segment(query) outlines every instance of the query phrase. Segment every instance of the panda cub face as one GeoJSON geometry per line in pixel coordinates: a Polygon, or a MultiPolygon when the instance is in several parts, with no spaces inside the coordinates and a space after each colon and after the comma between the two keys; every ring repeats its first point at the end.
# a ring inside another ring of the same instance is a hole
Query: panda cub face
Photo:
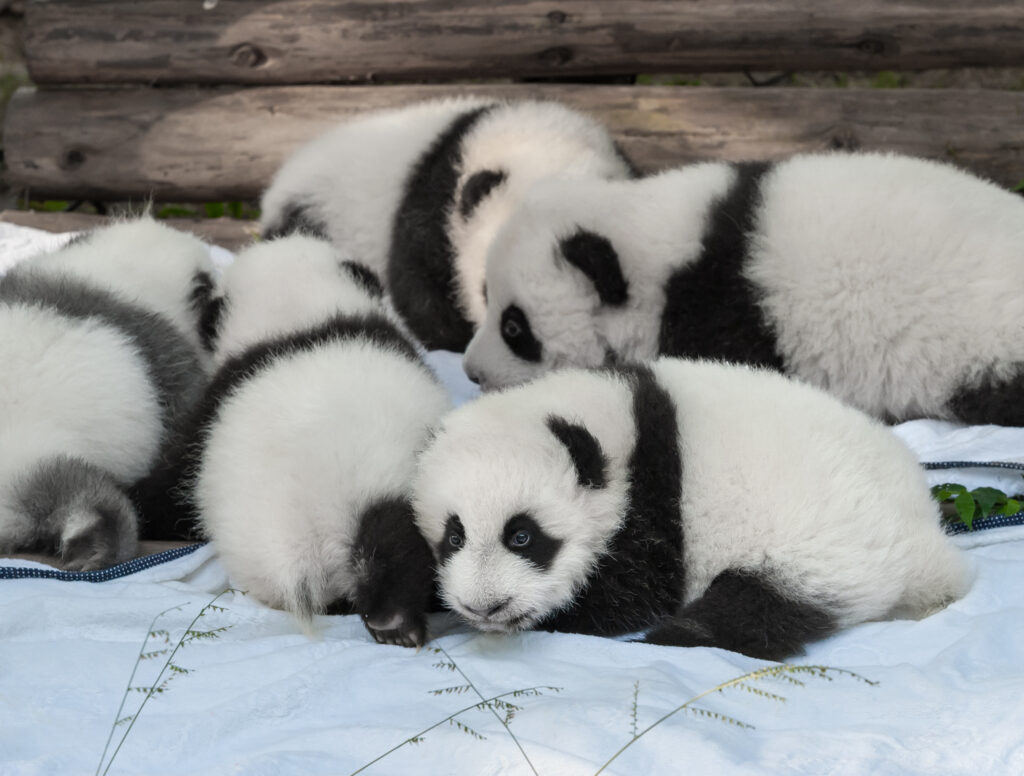
{"type": "Polygon", "coordinates": [[[605,334],[605,313],[623,308],[630,294],[613,245],[604,235],[579,225],[569,217],[558,217],[556,203],[549,203],[548,197],[537,196],[517,211],[496,236],[487,263],[485,292],[487,299],[486,317],[467,348],[463,364],[468,376],[486,390],[525,382],[553,369],[565,366],[599,366],[612,359],[613,350],[605,334]]]}
{"type": "Polygon", "coordinates": [[[491,394],[448,415],[435,439],[421,457],[413,493],[417,524],[435,554],[442,597],[447,605],[481,630],[508,631],[530,628],[573,602],[619,521],[626,486],[613,457],[606,454],[598,440],[578,418],[537,407],[538,394],[527,395],[491,394]]]}

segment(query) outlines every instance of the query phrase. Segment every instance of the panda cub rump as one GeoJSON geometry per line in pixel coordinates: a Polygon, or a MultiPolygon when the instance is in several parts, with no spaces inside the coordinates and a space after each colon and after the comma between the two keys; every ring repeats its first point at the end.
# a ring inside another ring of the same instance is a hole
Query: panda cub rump
{"type": "Polygon", "coordinates": [[[436,553],[443,598],[477,628],[506,631],[534,627],[611,635],[646,630],[649,641],[687,646],[719,646],[773,659],[795,653],[804,643],[856,622],[892,616],[922,616],[962,595],[968,582],[963,560],[941,532],[937,510],[914,459],[883,427],[815,390],[762,370],[664,359],[652,366],[591,371],[563,370],[524,386],[488,396],[451,414],[422,458],[414,494],[418,524],[436,553]]]}
{"type": "Polygon", "coordinates": [[[239,256],[226,275],[223,332],[233,332],[241,348],[226,358],[205,400],[195,453],[191,500],[204,534],[213,541],[233,581],[265,603],[288,610],[307,622],[314,614],[355,608],[376,640],[405,645],[421,645],[425,637],[425,613],[434,590],[431,552],[414,526],[407,496],[416,453],[448,404],[447,396],[406,338],[385,318],[379,294],[364,271],[338,260],[330,244],[304,236],[293,236],[257,246],[239,256]],[[250,314],[253,301],[245,298],[254,277],[258,284],[294,297],[291,306],[269,307],[266,321],[250,314]],[[314,311],[321,321],[311,325],[310,310],[300,308],[304,282],[314,311]],[[328,289],[334,289],[334,310],[327,301],[328,289]]]}

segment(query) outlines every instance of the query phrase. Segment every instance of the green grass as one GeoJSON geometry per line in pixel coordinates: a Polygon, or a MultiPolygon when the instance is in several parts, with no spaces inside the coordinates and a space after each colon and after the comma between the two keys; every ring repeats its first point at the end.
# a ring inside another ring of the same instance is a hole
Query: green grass
{"type": "Polygon", "coordinates": [[[874,75],[871,81],[871,87],[881,89],[891,89],[906,87],[907,77],[905,74],[892,71],[880,71],[874,75]]]}

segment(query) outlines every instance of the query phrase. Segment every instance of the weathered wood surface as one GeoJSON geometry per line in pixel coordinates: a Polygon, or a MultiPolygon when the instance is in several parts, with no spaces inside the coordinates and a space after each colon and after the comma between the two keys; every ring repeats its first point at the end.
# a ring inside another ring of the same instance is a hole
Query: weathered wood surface
{"type": "MultiPolygon", "coordinates": [[[[259,231],[257,222],[224,218],[209,219],[191,218],[168,218],[161,221],[174,228],[194,234],[209,243],[234,251],[251,242],[259,231]]],[[[56,233],[83,231],[100,227],[110,223],[111,219],[104,216],[70,212],[46,212],[6,210],[0,212],[0,221],[56,233]]]]}
{"type": "Polygon", "coordinates": [[[627,152],[645,171],[704,158],[745,159],[773,158],[797,152],[836,148],[885,149],[954,162],[1006,184],[1024,179],[1024,92],[937,90],[829,90],[542,85],[486,86],[286,87],[198,89],[91,89],[19,90],[8,108],[4,142],[9,181],[34,196],[210,201],[228,199],[256,199],[277,167],[297,145],[339,119],[362,110],[403,104],[444,94],[473,93],[561,99],[605,121],[627,152]]]}
{"type": "Polygon", "coordinates": [[[1016,66],[1024,64],[1024,0],[830,0],[459,0],[351,1],[315,0],[35,0],[27,8],[25,52],[35,83],[226,83],[277,84],[449,77],[505,77],[756,69],[914,69],[974,65],[1016,66]]]}

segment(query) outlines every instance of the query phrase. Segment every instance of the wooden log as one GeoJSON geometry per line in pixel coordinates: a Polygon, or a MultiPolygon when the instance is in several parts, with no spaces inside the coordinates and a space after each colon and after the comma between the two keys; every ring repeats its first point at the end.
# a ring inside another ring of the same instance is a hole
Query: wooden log
{"type": "Polygon", "coordinates": [[[733,160],[775,158],[796,152],[839,148],[888,150],[954,162],[1007,185],[1024,180],[1024,92],[937,90],[830,90],[540,85],[469,86],[288,87],[196,89],[91,89],[19,90],[8,108],[4,143],[9,182],[35,196],[105,199],[148,198],[177,201],[251,200],[257,198],[281,162],[299,144],[337,120],[362,110],[398,105],[443,94],[462,93],[560,99],[606,122],[625,150],[645,171],[711,157],[733,160]]]}
{"type": "MultiPolygon", "coordinates": [[[[258,224],[254,221],[220,218],[207,219],[195,218],[167,218],[160,221],[174,228],[194,234],[209,243],[235,252],[251,242],[259,231],[258,224]]],[[[110,223],[111,219],[104,216],[71,212],[48,212],[5,210],[0,212],[0,221],[56,233],[84,231],[100,227],[110,223]]]]}
{"type": "Polygon", "coordinates": [[[1024,0],[864,0],[822,3],[817,0],[569,0],[433,0],[377,1],[297,0],[35,0],[27,8],[25,53],[35,83],[228,83],[273,84],[460,77],[507,77],[764,69],[917,69],[974,65],[1024,66],[1024,0]]]}

